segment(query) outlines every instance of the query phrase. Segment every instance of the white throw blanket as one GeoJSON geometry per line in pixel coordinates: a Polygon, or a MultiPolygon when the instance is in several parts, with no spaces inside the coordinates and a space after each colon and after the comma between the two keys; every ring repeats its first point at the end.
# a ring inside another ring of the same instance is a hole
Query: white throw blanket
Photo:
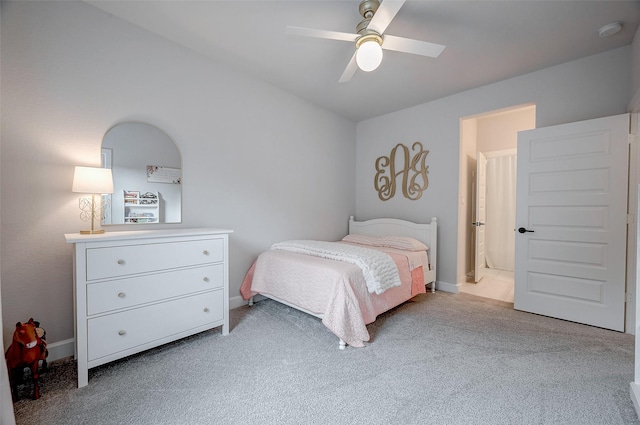
{"type": "Polygon", "coordinates": [[[271,250],[283,250],[315,256],[354,264],[361,268],[369,292],[379,294],[390,288],[402,285],[395,261],[388,255],[374,249],[339,243],[309,240],[291,240],[273,244],[271,250]]]}

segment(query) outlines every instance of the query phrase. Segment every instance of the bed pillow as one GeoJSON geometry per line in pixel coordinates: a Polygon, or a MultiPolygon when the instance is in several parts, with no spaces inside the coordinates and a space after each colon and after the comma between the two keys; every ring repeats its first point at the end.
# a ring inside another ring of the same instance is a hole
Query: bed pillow
{"type": "Polygon", "coordinates": [[[342,239],[343,241],[365,245],[393,248],[409,251],[426,251],[430,248],[414,238],[408,237],[395,236],[379,237],[355,234],[351,234],[346,236],[342,239]]]}
{"type": "Polygon", "coordinates": [[[342,239],[342,241],[358,244],[364,245],[375,246],[381,246],[382,238],[380,237],[370,236],[355,234],[349,234],[342,239]]]}
{"type": "Polygon", "coordinates": [[[426,251],[429,249],[426,245],[419,241],[413,238],[409,237],[390,236],[383,238],[384,244],[383,246],[393,248],[405,250],[410,251],[426,251]]]}

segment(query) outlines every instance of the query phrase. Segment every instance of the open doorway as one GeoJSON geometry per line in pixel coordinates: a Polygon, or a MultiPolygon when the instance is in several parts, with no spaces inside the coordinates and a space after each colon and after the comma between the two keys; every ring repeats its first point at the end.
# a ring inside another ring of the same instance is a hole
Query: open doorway
{"type": "Polygon", "coordinates": [[[535,128],[535,105],[524,105],[461,119],[460,180],[459,194],[460,200],[459,227],[458,285],[459,291],[513,303],[513,266],[514,262],[513,241],[514,236],[517,135],[519,131],[535,128]]]}

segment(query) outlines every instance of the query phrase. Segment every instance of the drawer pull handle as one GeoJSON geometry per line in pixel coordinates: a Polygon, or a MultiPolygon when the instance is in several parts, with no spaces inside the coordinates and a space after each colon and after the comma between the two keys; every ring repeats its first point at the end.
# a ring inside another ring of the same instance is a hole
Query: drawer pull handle
{"type": "Polygon", "coordinates": [[[208,250],[204,250],[203,253],[205,255],[209,255],[209,251],[208,250]]]}
{"type": "Polygon", "coordinates": [[[117,260],[117,264],[122,265],[126,264],[124,263],[126,262],[122,259],[118,259],[120,260],[117,260]]]}
{"type": "Polygon", "coordinates": [[[203,279],[204,282],[209,282],[210,279],[209,278],[205,276],[203,279]]]}
{"type": "Polygon", "coordinates": [[[206,313],[210,312],[209,311],[209,308],[205,307],[203,311],[206,313]]]}
{"type": "Polygon", "coordinates": [[[119,292],[121,293],[118,293],[118,297],[121,298],[125,298],[126,296],[127,295],[123,292],[119,292]]]}
{"type": "Polygon", "coordinates": [[[121,330],[117,333],[121,336],[122,336],[126,335],[126,331],[125,330],[121,330]]]}

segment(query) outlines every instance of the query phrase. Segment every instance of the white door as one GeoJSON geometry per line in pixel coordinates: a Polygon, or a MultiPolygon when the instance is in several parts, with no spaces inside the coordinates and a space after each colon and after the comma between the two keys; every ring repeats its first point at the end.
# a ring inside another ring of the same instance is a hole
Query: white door
{"type": "Polygon", "coordinates": [[[516,254],[514,305],[516,309],[624,332],[626,245],[626,215],[627,203],[629,115],[616,116],[520,132],[518,139],[516,214],[516,254]]]}
{"type": "Polygon", "coordinates": [[[474,279],[477,284],[482,278],[486,268],[485,255],[485,234],[486,212],[486,170],[487,160],[485,155],[481,152],[477,152],[476,179],[476,192],[475,197],[476,201],[475,210],[475,220],[473,223],[475,231],[475,258],[474,279]]]}

